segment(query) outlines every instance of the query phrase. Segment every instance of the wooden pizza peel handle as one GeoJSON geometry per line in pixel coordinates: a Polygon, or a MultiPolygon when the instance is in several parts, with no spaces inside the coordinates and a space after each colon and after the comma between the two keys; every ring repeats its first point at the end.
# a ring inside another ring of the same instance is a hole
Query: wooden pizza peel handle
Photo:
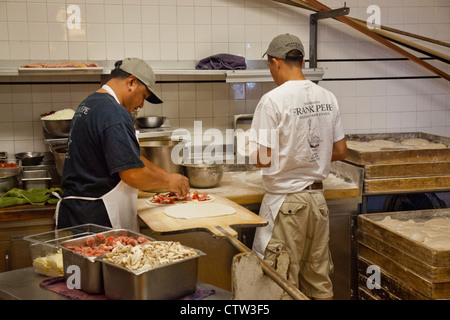
{"type": "Polygon", "coordinates": [[[295,300],[309,300],[309,298],[305,295],[297,288],[290,282],[285,279],[262,259],[258,256],[246,246],[235,237],[231,235],[228,231],[218,225],[217,229],[221,231],[225,235],[227,239],[235,248],[244,253],[251,253],[255,255],[258,259],[265,274],[268,276],[276,283],[287,293],[295,300]]]}

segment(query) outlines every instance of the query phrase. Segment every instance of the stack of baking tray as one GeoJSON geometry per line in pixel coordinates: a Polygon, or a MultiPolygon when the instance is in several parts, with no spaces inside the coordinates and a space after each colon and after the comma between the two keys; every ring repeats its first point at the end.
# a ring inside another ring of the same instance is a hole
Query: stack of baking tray
{"type": "Polygon", "coordinates": [[[397,145],[393,147],[384,147],[369,149],[352,147],[352,143],[348,143],[348,154],[345,161],[364,168],[364,181],[363,194],[368,195],[419,192],[437,192],[450,190],[450,138],[441,136],[417,132],[411,133],[390,133],[368,134],[350,134],[346,136],[346,141],[369,142],[380,140],[393,142],[397,145]],[[405,146],[400,143],[408,139],[422,139],[431,143],[430,148],[424,147],[405,146]],[[446,148],[432,149],[432,144],[444,144],[446,148]]]}
{"type": "Polygon", "coordinates": [[[446,232],[449,226],[446,222],[450,221],[450,209],[434,209],[428,210],[364,214],[358,216],[357,242],[358,246],[358,295],[360,300],[411,300],[450,299],[450,233],[446,232]],[[434,223],[433,227],[426,223],[434,223]]]}

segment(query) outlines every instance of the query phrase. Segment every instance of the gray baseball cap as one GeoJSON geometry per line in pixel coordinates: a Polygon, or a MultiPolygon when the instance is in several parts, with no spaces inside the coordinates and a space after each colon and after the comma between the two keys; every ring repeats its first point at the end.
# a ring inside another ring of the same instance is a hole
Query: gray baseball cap
{"type": "Polygon", "coordinates": [[[267,50],[262,57],[263,57],[267,54],[274,57],[282,59],[286,59],[286,56],[289,51],[296,49],[300,51],[304,58],[305,54],[303,44],[297,36],[289,34],[280,34],[273,39],[269,45],[267,50]]]}
{"type": "Polygon", "coordinates": [[[152,69],[144,60],[137,58],[126,58],[122,60],[122,64],[118,67],[126,72],[135,76],[144,84],[145,84],[148,89],[151,93],[150,97],[146,100],[151,103],[155,104],[159,104],[163,102],[158,96],[155,92],[155,86],[156,78],[154,73],[152,69]]]}

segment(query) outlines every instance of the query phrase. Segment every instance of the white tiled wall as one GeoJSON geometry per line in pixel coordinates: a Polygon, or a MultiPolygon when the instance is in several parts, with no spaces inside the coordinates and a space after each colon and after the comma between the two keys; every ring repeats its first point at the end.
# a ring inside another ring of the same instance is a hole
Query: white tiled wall
{"type": "MultiPolygon", "coordinates": [[[[259,60],[266,49],[268,44],[275,35],[286,32],[297,34],[303,41],[309,59],[309,11],[275,3],[268,0],[0,0],[0,60],[117,60],[127,56],[136,56],[149,61],[168,60],[198,60],[210,55],[224,52],[246,56],[246,60],[259,60]],[[65,12],[71,4],[80,7],[81,20],[80,29],[68,29],[66,23],[70,15],[65,12]]],[[[339,22],[332,20],[320,20],[319,25],[318,65],[324,68],[326,80],[319,83],[335,93],[341,106],[344,129],[347,133],[374,132],[421,131],[450,136],[450,90],[448,81],[441,79],[395,79],[399,77],[433,76],[433,74],[410,61],[396,60],[360,61],[365,59],[401,58],[401,56],[339,22]],[[360,59],[357,61],[342,61],[342,59],[360,59]],[[372,78],[387,78],[393,79],[378,80],[372,78]]],[[[163,106],[146,105],[141,114],[159,114],[168,116],[173,126],[191,127],[194,120],[203,120],[203,128],[216,127],[221,129],[231,127],[233,114],[252,113],[262,94],[273,88],[274,84],[264,83],[230,84],[212,82],[208,83],[161,83],[156,86],[164,101],[163,106]]],[[[0,151],[17,152],[28,150],[46,150],[42,140],[41,113],[68,107],[75,108],[84,97],[98,88],[97,84],[0,84],[0,151]]],[[[366,20],[369,15],[366,11],[369,5],[375,4],[381,7],[381,24],[450,43],[450,0],[346,0],[351,16],[366,20]]],[[[417,40],[413,41],[449,55],[450,49],[417,40]]],[[[446,72],[450,74],[450,66],[435,60],[425,60],[446,72]]],[[[321,0],[334,9],[343,6],[344,0],[321,0]]],[[[0,79],[4,83],[9,79],[0,79]]]]}

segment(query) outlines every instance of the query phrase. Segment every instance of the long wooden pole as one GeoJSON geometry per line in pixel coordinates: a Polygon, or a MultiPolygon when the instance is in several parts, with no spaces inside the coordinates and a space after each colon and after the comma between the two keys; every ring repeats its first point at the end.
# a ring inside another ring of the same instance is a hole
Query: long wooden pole
{"type": "MultiPolygon", "coordinates": [[[[432,72],[449,81],[450,81],[450,75],[420,59],[412,54],[401,48],[377,34],[373,32],[368,28],[366,29],[354,21],[345,16],[339,16],[335,18],[368,36],[378,42],[384,45],[398,53],[404,56],[423,67],[432,72]]],[[[332,9],[315,0],[304,0],[317,10],[324,11],[328,11],[332,9]]],[[[291,0],[297,2],[300,0],[291,0]]]]}
{"type": "MultiPolygon", "coordinates": [[[[386,30],[392,30],[392,32],[398,31],[398,33],[407,35],[399,30],[383,26],[379,26],[382,30],[378,29],[373,29],[372,31],[377,33],[381,35],[381,36],[401,45],[439,60],[446,63],[450,63],[450,58],[449,56],[435,50],[430,49],[397,36],[383,30],[386,30]]],[[[316,12],[320,12],[319,10],[304,2],[300,0],[297,1],[293,0],[273,0],[273,1],[284,4],[291,5],[316,12]]],[[[366,23],[362,20],[356,18],[348,17],[350,19],[361,25],[363,27],[368,29],[366,23]]],[[[411,36],[416,36],[416,38],[421,38],[421,36],[416,35],[407,33],[411,36]]],[[[450,44],[439,42],[443,45],[450,47],[450,44]]],[[[429,40],[434,40],[432,39],[426,38],[429,40]]]]}
{"type": "MultiPolygon", "coordinates": [[[[430,38],[419,35],[401,30],[383,25],[379,25],[381,29],[413,38],[439,45],[447,47],[450,47],[450,43],[445,42],[430,38]]],[[[303,1],[281,0],[272,0],[275,2],[284,3],[282,4],[292,5],[301,8],[313,11],[318,12],[319,10],[307,3],[303,1]]],[[[366,22],[358,18],[348,17],[353,20],[364,23],[366,22]]]]}
{"type": "Polygon", "coordinates": [[[251,253],[255,255],[258,259],[260,263],[262,269],[264,273],[268,276],[277,284],[288,294],[295,300],[309,300],[309,298],[305,295],[297,288],[290,282],[285,279],[262,259],[241,242],[237,239],[231,235],[224,229],[220,227],[216,227],[226,236],[227,239],[235,248],[244,253],[251,253]]]}
{"type": "MultiPolygon", "coordinates": [[[[374,28],[372,31],[390,40],[400,44],[400,45],[404,45],[411,49],[416,50],[422,53],[432,56],[437,59],[448,64],[450,61],[450,56],[440,52],[425,47],[407,40],[401,38],[395,35],[380,29],[374,28]]],[[[360,21],[361,20],[353,19],[352,20],[363,28],[370,30],[365,23],[360,21]]]]}
{"type": "MultiPolygon", "coordinates": [[[[410,53],[387,40],[383,37],[360,25],[352,18],[343,16],[334,18],[346,24],[363,33],[400,54],[430,71],[449,81],[450,81],[450,76],[441,70],[431,65],[410,53]]],[[[277,2],[290,5],[306,9],[317,12],[322,11],[328,11],[332,9],[324,5],[317,1],[313,0],[273,0],[277,2]]]]}
{"type": "MultiPolygon", "coordinates": [[[[395,33],[413,38],[439,45],[441,46],[450,47],[450,43],[445,42],[430,38],[415,34],[401,30],[386,26],[382,25],[379,26],[383,30],[389,31],[395,33]]],[[[364,23],[366,23],[366,22],[360,19],[356,18],[351,18],[352,20],[357,21],[364,23]]]]}

